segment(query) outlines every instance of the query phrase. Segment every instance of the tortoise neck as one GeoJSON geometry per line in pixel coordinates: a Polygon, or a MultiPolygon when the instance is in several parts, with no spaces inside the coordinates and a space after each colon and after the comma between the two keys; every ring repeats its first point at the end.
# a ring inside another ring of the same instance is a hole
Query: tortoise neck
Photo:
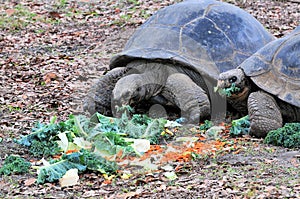
{"type": "Polygon", "coordinates": [[[250,94],[250,93],[254,91],[254,89],[251,85],[250,81],[247,77],[245,80],[245,85],[242,90],[242,91],[237,94],[233,95],[230,97],[228,99],[229,102],[233,107],[234,108],[243,115],[249,114],[248,113],[247,109],[248,111],[247,101],[250,94]]]}

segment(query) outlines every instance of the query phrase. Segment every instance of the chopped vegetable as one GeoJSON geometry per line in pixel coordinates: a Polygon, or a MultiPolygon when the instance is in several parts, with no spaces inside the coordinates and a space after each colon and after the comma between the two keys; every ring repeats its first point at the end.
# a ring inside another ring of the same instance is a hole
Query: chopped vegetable
{"type": "Polygon", "coordinates": [[[245,116],[239,119],[235,120],[232,121],[232,126],[230,128],[230,135],[234,137],[243,135],[248,134],[249,134],[250,122],[248,114],[247,116],[245,116]]]}
{"type": "Polygon", "coordinates": [[[90,118],[83,115],[71,115],[68,120],[60,122],[56,122],[56,117],[52,118],[49,124],[43,124],[39,123],[33,128],[32,133],[14,141],[17,143],[29,147],[29,152],[38,157],[43,157],[53,155],[60,158],[39,168],[37,183],[52,182],[58,180],[70,169],[76,169],[80,172],[87,170],[92,170],[100,172],[104,174],[111,174],[116,172],[117,166],[115,162],[107,161],[104,157],[108,156],[111,158],[121,158],[128,154],[141,156],[149,147],[149,142],[154,143],[158,142],[162,132],[165,130],[166,119],[153,119],[145,115],[134,114],[130,119],[125,111],[130,109],[126,109],[121,118],[108,117],[97,113],[90,118]],[[141,140],[145,140],[147,144],[141,148],[137,143],[137,139],[141,140]]]}
{"type": "Polygon", "coordinates": [[[116,120],[117,125],[119,126],[120,131],[127,134],[128,136],[129,137],[138,139],[140,138],[149,140],[151,144],[157,144],[162,131],[164,130],[165,125],[167,122],[167,120],[162,118],[157,119],[153,119],[145,115],[138,114],[134,114],[130,120],[127,116],[127,114],[123,114],[121,119],[116,120]]]}
{"type": "Polygon", "coordinates": [[[164,172],[165,177],[169,178],[167,179],[170,180],[176,180],[178,177],[174,171],[170,171],[172,172],[164,172]]]}
{"type": "Polygon", "coordinates": [[[39,123],[33,128],[32,133],[17,140],[14,140],[19,144],[29,147],[29,152],[37,157],[45,157],[57,154],[68,149],[66,143],[57,145],[61,142],[60,134],[65,134],[71,144],[74,140],[74,138],[78,138],[78,136],[83,136],[85,140],[95,143],[95,146],[99,146],[111,154],[116,154],[121,148],[124,152],[128,152],[130,153],[134,151],[130,145],[133,143],[124,141],[123,137],[138,138],[148,139],[152,143],[157,143],[162,131],[164,130],[164,126],[168,121],[164,119],[152,119],[145,115],[141,115],[137,114],[133,115],[131,119],[127,117],[127,114],[123,114],[121,118],[114,118],[105,116],[98,113],[90,118],[82,115],[70,115],[70,117],[67,121],[56,123],[56,117],[52,118],[49,124],[43,124],[39,123]]]}
{"type": "Polygon", "coordinates": [[[61,178],[69,169],[73,169],[75,168],[79,170],[79,171],[83,171],[86,170],[86,166],[82,165],[83,164],[74,163],[70,161],[65,159],[61,159],[61,160],[49,165],[43,166],[39,168],[38,169],[38,174],[37,183],[41,184],[47,182],[53,182],[61,178]]]}
{"type": "Polygon", "coordinates": [[[117,166],[115,162],[111,162],[100,156],[96,155],[96,154],[86,150],[81,150],[81,151],[68,154],[64,154],[60,159],[56,160],[52,164],[40,167],[37,167],[38,171],[38,176],[37,183],[51,182],[55,181],[59,179],[70,169],[78,169],[79,172],[83,172],[87,169],[90,170],[97,171],[103,174],[111,174],[117,172],[117,166]]]}
{"type": "Polygon", "coordinates": [[[212,127],[213,125],[212,121],[206,120],[205,120],[203,124],[200,125],[200,130],[205,131],[212,127]]]}
{"type": "Polygon", "coordinates": [[[58,146],[57,142],[54,142],[50,140],[48,141],[44,141],[32,140],[29,148],[29,152],[36,157],[41,157],[45,156],[46,157],[52,155],[58,154],[62,149],[58,146]]]}
{"type": "Polygon", "coordinates": [[[120,150],[123,151],[123,155],[127,155],[131,154],[134,155],[134,150],[131,145],[132,144],[131,140],[130,142],[125,141],[124,137],[125,135],[124,134],[120,134],[113,132],[106,132],[104,133],[98,133],[98,134],[91,137],[91,139],[98,153],[100,153],[103,155],[112,155],[117,154],[120,150]]]}
{"type": "Polygon", "coordinates": [[[300,123],[287,123],[281,128],[279,128],[275,130],[270,131],[267,135],[264,140],[264,143],[269,144],[271,144],[277,146],[282,146],[288,148],[300,148],[300,123]]]}
{"type": "MultiPolygon", "coordinates": [[[[80,162],[85,165],[86,165],[88,170],[98,171],[99,172],[103,174],[115,174],[118,168],[117,164],[115,162],[109,161],[102,157],[94,153],[90,152],[86,150],[81,150],[79,154],[80,154],[80,162]]],[[[70,159],[74,155],[70,155],[70,159]]],[[[75,155],[76,156],[76,153],[75,155]]]]}
{"type": "Polygon", "coordinates": [[[234,93],[240,91],[240,88],[238,87],[236,87],[235,83],[232,83],[231,86],[232,87],[226,88],[221,89],[217,87],[214,87],[214,91],[219,93],[220,95],[229,97],[234,93]]]}
{"type": "Polygon", "coordinates": [[[59,179],[59,183],[61,187],[65,187],[77,185],[78,183],[79,178],[78,173],[78,169],[71,169],[67,171],[63,177],[59,179]]]}
{"type": "Polygon", "coordinates": [[[5,160],[3,165],[0,169],[0,175],[5,175],[16,174],[27,173],[31,165],[32,164],[19,156],[13,155],[9,155],[5,160]]]}
{"type": "Polygon", "coordinates": [[[75,116],[71,115],[70,114],[70,119],[64,122],[55,123],[56,119],[56,117],[52,118],[49,124],[45,124],[37,123],[35,127],[32,129],[32,133],[28,135],[24,136],[17,140],[14,141],[19,144],[24,146],[29,147],[29,152],[35,156],[38,157],[53,155],[57,154],[58,153],[62,150],[58,145],[56,141],[59,140],[58,135],[59,133],[63,132],[67,132],[68,139],[71,141],[76,131],[74,128],[74,122],[75,116]]]}

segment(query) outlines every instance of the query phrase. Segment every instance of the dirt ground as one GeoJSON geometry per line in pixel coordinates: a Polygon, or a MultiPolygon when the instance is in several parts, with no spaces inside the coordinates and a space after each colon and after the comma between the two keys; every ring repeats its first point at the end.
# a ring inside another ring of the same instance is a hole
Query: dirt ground
{"type": "MultiPolygon", "coordinates": [[[[77,1],[57,0],[53,1],[45,0],[34,1],[25,0],[7,1],[0,4],[0,123],[0,166],[7,155],[12,154],[18,154],[29,160],[32,158],[24,148],[14,144],[13,139],[28,134],[36,121],[49,122],[51,116],[57,115],[59,120],[64,120],[71,114],[82,114],[81,103],[91,84],[107,70],[110,58],[115,54],[121,51],[126,42],[136,28],[140,25],[156,10],[179,1],[171,0],[164,1],[148,0],[143,1],[135,0],[111,0],[103,1],[81,0],[77,1]]],[[[265,145],[262,140],[245,137],[233,140],[237,145],[239,150],[225,150],[215,157],[199,156],[194,161],[182,163],[176,162],[169,163],[174,167],[179,168],[176,172],[178,179],[171,181],[165,178],[161,172],[137,173],[129,179],[116,178],[108,185],[102,176],[96,173],[86,173],[80,175],[80,184],[62,189],[57,183],[47,183],[43,185],[32,184],[27,181],[37,176],[34,170],[24,175],[0,176],[0,198],[300,198],[300,151],[265,145]]],[[[236,0],[231,2],[246,10],[254,16],[273,34],[277,37],[281,37],[287,34],[300,24],[300,3],[296,1],[277,0],[269,1],[236,0]]]]}

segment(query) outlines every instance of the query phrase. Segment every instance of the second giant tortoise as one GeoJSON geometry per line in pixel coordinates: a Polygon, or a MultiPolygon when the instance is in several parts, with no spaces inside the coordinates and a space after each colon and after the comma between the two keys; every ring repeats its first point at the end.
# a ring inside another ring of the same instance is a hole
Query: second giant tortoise
{"type": "Polygon", "coordinates": [[[112,58],[110,65],[111,71],[101,78],[92,88],[83,107],[91,113],[98,112],[109,116],[116,106],[129,105],[134,106],[144,101],[151,100],[159,104],[171,103],[181,110],[181,116],[193,121],[197,122],[201,119],[209,117],[214,106],[210,103],[214,97],[213,87],[216,83],[219,73],[235,68],[244,60],[266,44],[274,39],[256,19],[245,11],[233,5],[213,0],[203,1],[186,1],[166,7],[158,11],[136,30],[127,43],[123,51],[112,58]]]}
{"type": "Polygon", "coordinates": [[[280,39],[271,42],[247,59],[237,68],[220,74],[218,84],[219,90],[230,88],[234,83],[235,91],[228,96],[229,103],[230,101],[236,109],[247,114],[247,109],[250,119],[250,133],[257,137],[265,137],[269,131],[282,127],[283,123],[290,122],[300,122],[300,26],[290,34],[280,39]]]}

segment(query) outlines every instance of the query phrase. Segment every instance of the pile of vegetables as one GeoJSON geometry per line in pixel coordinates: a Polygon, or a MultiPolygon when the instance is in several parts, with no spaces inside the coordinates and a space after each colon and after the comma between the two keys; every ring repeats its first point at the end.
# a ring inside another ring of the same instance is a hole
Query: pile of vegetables
{"type": "MultiPolygon", "coordinates": [[[[15,142],[28,148],[30,153],[35,157],[42,158],[43,166],[32,166],[31,163],[18,156],[12,155],[8,156],[0,169],[0,175],[9,175],[13,173],[27,173],[30,167],[37,169],[38,176],[37,183],[53,182],[62,179],[66,176],[68,172],[75,169],[78,172],[83,172],[88,170],[101,173],[105,176],[116,175],[119,169],[116,160],[119,160],[126,156],[138,156],[147,155],[151,149],[162,141],[167,139],[174,135],[168,128],[178,127],[181,126],[178,122],[169,121],[163,118],[155,119],[149,117],[145,115],[135,114],[129,118],[126,110],[120,118],[116,118],[110,117],[97,113],[90,118],[83,115],[70,115],[66,121],[56,122],[57,118],[53,117],[48,124],[37,123],[30,134],[15,140],[15,142]]],[[[282,128],[270,132],[265,139],[265,143],[292,148],[300,146],[300,123],[289,123],[282,128]]],[[[214,130],[218,133],[229,132],[231,137],[238,137],[249,133],[250,122],[248,116],[246,116],[231,122],[230,129],[222,128],[215,130],[212,122],[207,120],[198,127],[198,132],[203,133],[214,130]]],[[[188,151],[201,151],[204,146],[207,150],[210,143],[198,142],[188,151]]],[[[214,147],[224,146],[225,142],[217,142],[220,136],[215,136],[216,141],[214,147]]],[[[183,160],[188,157],[182,156],[183,160]]]]}
{"type": "MultiPolygon", "coordinates": [[[[118,169],[116,162],[117,154],[121,154],[123,157],[127,155],[139,156],[150,148],[150,144],[154,144],[158,143],[165,129],[166,119],[152,119],[145,115],[136,114],[129,118],[125,112],[121,118],[108,117],[97,113],[90,118],[83,115],[70,115],[68,120],[60,122],[56,122],[56,117],[53,117],[48,124],[37,123],[33,129],[31,134],[24,136],[14,142],[29,148],[29,152],[36,157],[42,158],[44,166],[32,166],[38,170],[37,183],[53,182],[59,179],[70,169],[76,169],[80,172],[88,170],[99,172],[108,176],[116,173],[118,169]],[[46,157],[51,160],[46,161],[46,157]]],[[[31,165],[26,164],[22,165],[17,162],[12,166],[25,171],[24,165],[28,166],[27,170],[31,165]]],[[[11,157],[6,160],[12,162],[11,157]]],[[[164,134],[164,140],[168,134],[164,134]]],[[[17,172],[11,171],[18,174],[19,169],[17,172]]],[[[11,173],[2,173],[6,175],[11,173]]]]}

